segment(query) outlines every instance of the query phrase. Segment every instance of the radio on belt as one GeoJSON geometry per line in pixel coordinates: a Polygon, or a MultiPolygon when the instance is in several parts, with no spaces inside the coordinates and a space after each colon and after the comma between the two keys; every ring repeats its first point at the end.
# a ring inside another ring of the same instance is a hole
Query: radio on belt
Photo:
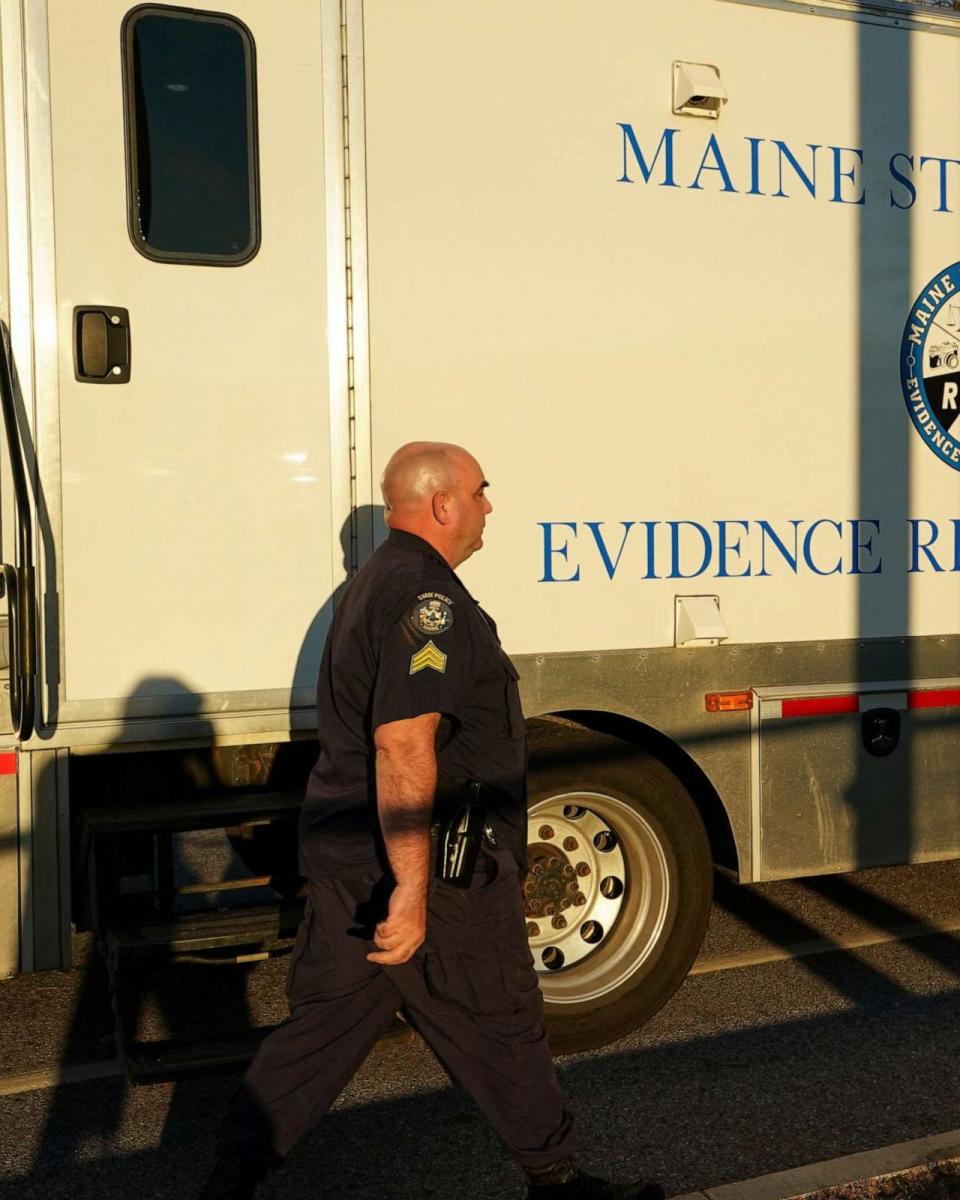
{"type": "Polygon", "coordinates": [[[470,886],[485,830],[486,807],[482,803],[483,784],[476,779],[467,784],[465,801],[455,809],[450,819],[444,823],[440,831],[437,867],[437,875],[443,881],[456,887],[465,888],[470,886]]]}

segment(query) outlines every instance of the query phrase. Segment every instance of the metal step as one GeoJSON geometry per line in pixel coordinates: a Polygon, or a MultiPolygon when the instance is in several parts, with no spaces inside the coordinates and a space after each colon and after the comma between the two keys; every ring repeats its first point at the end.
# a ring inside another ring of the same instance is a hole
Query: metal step
{"type": "Polygon", "coordinates": [[[145,1082],[227,1067],[248,1059],[267,1030],[239,1030],[236,1034],[204,1036],[192,1042],[140,1042],[134,1037],[141,997],[151,971],[179,971],[187,964],[228,971],[233,964],[250,964],[287,951],[292,946],[303,908],[303,899],[295,894],[296,880],[251,875],[186,883],[174,879],[173,856],[178,835],[221,829],[232,831],[297,819],[303,791],[221,791],[161,804],[112,804],[88,808],[80,818],[80,863],[86,878],[89,912],[97,943],[107,965],[114,1014],[118,1057],[132,1082],[145,1082]],[[281,893],[275,902],[223,908],[223,892],[235,900],[243,889],[250,889],[250,901],[273,883],[281,893]],[[194,904],[212,896],[217,906],[196,912],[176,912],[177,904],[185,898],[194,904]]]}
{"type": "MultiPolygon", "coordinates": [[[[171,920],[139,923],[106,929],[100,938],[110,961],[120,968],[126,960],[183,960],[186,955],[194,962],[204,951],[247,950],[246,954],[235,955],[235,961],[248,962],[275,950],[287,948],[293,939],[302,914],[303,902],[299,901],[240,910],[194,914],[171,920]]],[[[224,961],[210,956],[210,962],[224,961]]]]}
{"type": "Polygon", "coordinates": [[[275,881],[268,876],[244,876],[193,882],[178,888],[174,880],[174,839],[179,835],[219,829],[231,831],[296,821],[303,796],[300,791],[234,793],[229,791],[161,804],[132,803],[90,807],[80,815],[78,864],[85,884],[88,914],[93,929],[101,939],[114,925],[127,926],[138,914],[142,922],[146,899],[153,896],[156,912],[172,909],[176,896],[214,894],[268,886],[275,881]],[[139,846],[153,845],[152,856],[130,852],[137,843],[129,839],[139,839],[139,846]]]}
{"type": "Polygon", "coordinates": [[[139,1003],[135,998],[151,968],[176,971],[184,964],[204,965],[205,970],[255,963],[286,951],[292,946],[302,912],[302,900],[236,912],[204,913],[173,920],[109,929],[100,941],[106,958],[114,1013],[117,1056],[132,1083],[148,1083],[236,1067],[251,1058],[268,1029],[241,1030],[229,1036],[212,1035],[191,1041],[138,1041],[133,1034],[139,1003]]]}
{"type": "Polygon", "coordinates": [[[303,797],[302,789],[272,792],[223,792],[160,805],[143,805],[136,803],[90,807],[82,815],[82,850],[91,838],[104,834],[178,832],[215,828],[227,828],[253,822],[296,816],[301,806],[303,797]]]}

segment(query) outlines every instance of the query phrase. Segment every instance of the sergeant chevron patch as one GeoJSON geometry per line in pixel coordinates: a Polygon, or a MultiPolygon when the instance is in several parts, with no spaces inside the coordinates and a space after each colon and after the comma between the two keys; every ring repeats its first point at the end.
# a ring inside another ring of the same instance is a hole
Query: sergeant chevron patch
{"type": "Polygon", "coordinates": [[[445,673],[447,655],[438,649],[432,640],[413,655],[410,662],[410,675],[428,668],[441,673],[445,673]]]}

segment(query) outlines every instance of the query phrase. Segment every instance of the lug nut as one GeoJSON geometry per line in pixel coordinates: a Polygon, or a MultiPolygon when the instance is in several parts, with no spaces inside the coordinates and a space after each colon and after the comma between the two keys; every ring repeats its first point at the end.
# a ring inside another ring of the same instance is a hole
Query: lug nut
{"type": "Polygon", "coordinates": [[[579,847],[577,839],[571,836],[565,839],[563,843],[563,848],[567,851],[576,851],[579,847]]]}
{"type": "Polygon", "coordinates": [[[572,902],[571,897],[564,897],[561,902],[561,907],[564,911],[571,906],[572,902]]]}
{"type": "Polygon", "coordinates": [[[553,928],[558,929],[566,928],[567,924],[566,918],[559,914],[552,918],[552,924],[553,928]]]}
{"type": "Polygon", "coordinates": [[[574,904],[577,906],[582,906],[587,903],[587,898],[582,892],[578,892],[574,898],[574,904]]]}
{"type": "Polygon", "coordinates": [[[561,861],[558,857],[553,857],[549,859],[548,865],[550,869],[555,870],[559,869],[561,865],[561,861]]]}
{"type": "Polygon", "coordinates": [[[536,862],[531,869],[531,873],[535,876],[542,876],[544,869],[542,862],[536,862]]]}
{"type": "Polygon", "coordinates": [[[538,831],[538,836],[543,840],[551,840],[554,836],[554,829],[548,825],[542,825],[538,831]]]}
{"type": "Polygon", "coordinates": [[[576,874],[580,877],[586,877],[591,873],[591,869],[588,863],[582,862],[576,866],[576,874]]]}
{"type": "Polygon", "coordinates": [[[563,875],[568,878],[571,878],[575,876],[575,871],[573,867],[569,863],[563,866],[563,875]]]}
{"type": "Polygon", "coordinates": [[[547,916],[553,916],[557,913],[557,909],[556,905],[552,903],[549,903],[544,906],[543,910],[547,916]]]}
{"type": "Polygon", "coordinates": [[[527,922],[527,934],[529,938],[538,937],[540,932],[539,926],[533,922],[527,922]]]}

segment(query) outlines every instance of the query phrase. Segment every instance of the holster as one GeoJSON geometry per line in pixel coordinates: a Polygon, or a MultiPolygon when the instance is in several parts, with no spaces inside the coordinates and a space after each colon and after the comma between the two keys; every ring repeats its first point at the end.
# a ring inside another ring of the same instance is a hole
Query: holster
{"type": "Polygon", "coordinates": [[[484,785],[480,780],[468,780],[453,796],[447,788],[443,798],[443,807],[432,831],[436,838],[435,871],[437,878],[451,885],[465,889],[471,885],[479,853],[483,842],[486,822],[486,806],[483,799],[484,785]]]}

